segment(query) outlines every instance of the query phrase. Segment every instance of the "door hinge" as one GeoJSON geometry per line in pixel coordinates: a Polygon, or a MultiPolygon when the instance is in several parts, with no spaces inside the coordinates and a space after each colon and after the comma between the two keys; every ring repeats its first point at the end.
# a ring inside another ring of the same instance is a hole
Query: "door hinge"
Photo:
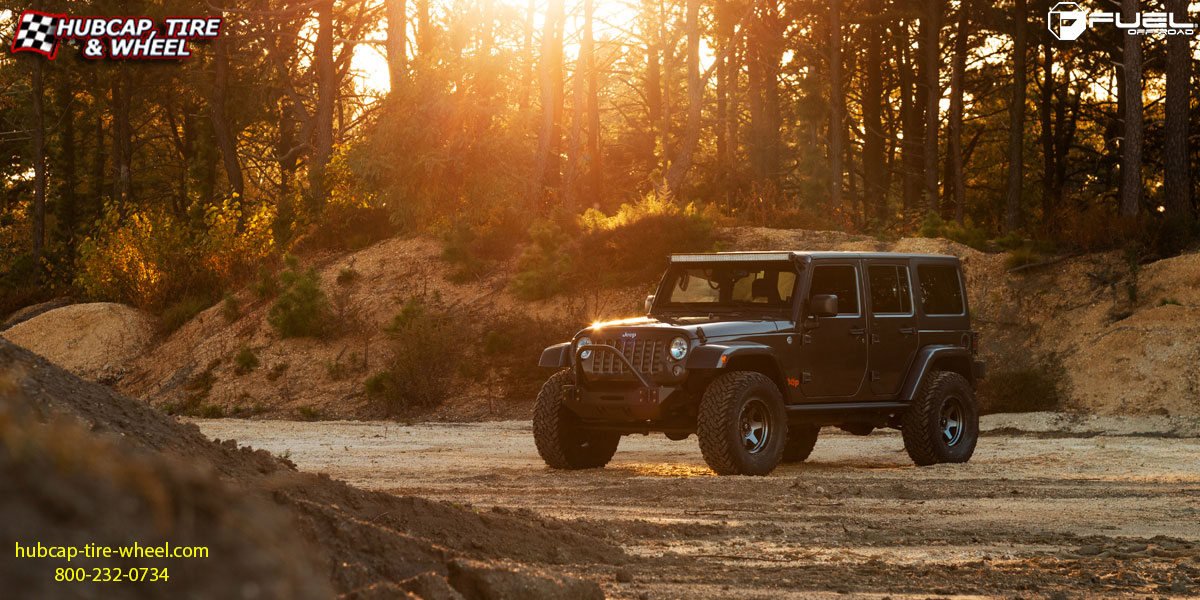
{"type": "Polygon", "coordinates": [[[809,372],[802,372],[802,381],[803,383],[807,383],[812,381],[812,374],[809,372]]]}
{"type": "Polygon", "coordinates": [[[868,373],[870,373],[870,380],[872,381],[876,381],[880,380],[880,375],[879,371],[873,370],[872,370],[868,373]]]}

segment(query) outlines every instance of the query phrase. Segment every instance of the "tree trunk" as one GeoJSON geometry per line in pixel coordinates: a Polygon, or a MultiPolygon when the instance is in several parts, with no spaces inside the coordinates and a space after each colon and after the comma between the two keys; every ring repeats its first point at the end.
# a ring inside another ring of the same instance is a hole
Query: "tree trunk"
{"type": "Polygon", "coordinates": [[[918,207],[921,191],[921,177],[920,172],[923,153],[923,133],[922,118],[924,101],[921,91],[925,87],[916,85],[914,73],[917,69],[910,42],[910,23],[900,24],[897,39],[897,51],[901,58],[900,74],[902,135],[901,158],[903,206],[906,216],[910,216],[918,207]]]}
{"type": "Polygon", "coordinates": [[[942,21],[943,0],[928,0],[926,17],[928,24],[924,28],[925,38],[923,42],[925,63],[924,68],[926,95],[925,118],[924,157],[923,166],[924,176],[922,212],[934,210],[938,207],[939,192],[938,187],[938,160],[939,154],[938,139],[940,119],[939,114],[940,102],[942,95],[939,78],[941,62],[940,51],[940,36],[942,21]]]}
{"type": "Polygon", "coordinates": [[[528,106],[530,90],[533,86],[536,68],[533,53],[533,41],[534,17],[536,10],[536,0],[529,0],[527,8],[524,28],[522,79],[518,104],[520,112],[524,112],[528,106]]]}
{"type": "Polygon", "coordinates": [[[557,189],[560,184],[560,173],[559,146],[561,142],[561,116],[560,112],[563,82],[562,73],[562,25],[564,18],[564,0],[551,0],[544,26],[539,74],[541,89],[542,119],[532,200],[534,210],[540,209],[540,203],[547,188],[557,189]]]}
{"type": "Polygon", "coordinates": [[[963,224],[965,215],[965,188],[962,139],[965,65],[970,27],[969,15],[972,7],[967,0],[961,0],[959,9],[952,68],[950,113],[949,118],[949,139],[948,150],[950,167],[950,178],[947,184],[953,191],[954,218],[957,223],[963,224]]]}
{"type": "MultiPolygon", "coordinates": [[[[1168,212],[1168,218],[1189,228],[1193,220],[1188,140],[1191,73],[1190,36],[1174,35],[1167,38],[1166,98],[1164,163],[1164,204],[1168,212]]],[[[1167,10],[1175,15],[1177,20],[1182,21],[1188,6],[1188,0],[1167,0],[1167,10]]]]}
{"type": "Polygon", "coordinates": [[[1012,232],[1021,227],[1021,196],[1024,176],[1023,165],[1024,122],[1026,93],[1026,33],[1027,13],[1025,0],[1015,0],[1012,23],[1014,44],[1012,96],[1009,109],[1009,164],[1006,189],[1005,220],[1005,232],[1012,232]]]}
{"type": "Polygon", "coordinates": [[[699,20],[700,0],[687,0],[686,9],[686,26],[688,42],[687,68],[688,72],[688,109],[687,122],[684,140],[665,177],[669,196],[675,197],[691,165],[696,147],[699,141],[701,125],[701,111],[705,86],[700,76],[699,61],[701,39],[699,20]]]}
{"type": "Polygon", "coordinates": [[[829,136],[830,180],[830,201],[832,206],[840,208],[842,203],[843,169],[842,164],[842,138],[844,131],[842,76],[840,0],[830,0],[829,6],[830,22],[829,62],[830,66],[830,113],[829,136]]]}
{"type": "Polygon", "coordinates": [[[578,191],[577,174],[578,176],[584,122],[588,117],[585,108],[587,102],[585,98],[586,82],[585,72],[587,68],[588,54],[592,49],[590,43],[591,26],[589,20],[592,0],[584,0],[586,14],[580,48],[577,58],[573,85],[572,124],[568,147],[566,174],[563,190],[563,206],[567,214],[573,214],[576,210],[578,191]]]}
{"type": "Polygon", "coordinates": [[[1043,63],[1043,77],[1040,113],[1041,119],[1041,136],[1043,156],[1042,197],[1042,216],[1041,221],[1043,231],[1048,231],[1053,222],[1056,202],[1054,195],[1055,152],[1053,122],[1054,63],[1052,45],[1047,41],[1042,43],[1043,63]]]}
{"type": "Polygon", "coordinates": [[[417,40],[418,52],[422,58],[429,58],[433,51],[435,43],[429,8],[429,0],[415,0],[417,16],[417,40]]]}
{"type": "Polygon", "coordinates": [[[332,155],[334,133],[333,128],[334,107],[338,89],[333,50],[333,0],[325,0],[317,5],[318,15],[318,30],[314,53],[318,82],[316,110],[314,115],[315,123],[315,138],[309,171],[310,185],[310,208],[318,209],[325,204],[327,193],[325,178],[325,169],[332,155]]]}
{"type": "Polygon", "coordinates": [[[746,55],[742,35],[734,36],[735,26],[730,18],[730,23],[727,29],[731,45],[726,57],[725,69],[727,78],[726,93],[727,102],[725,124],[726,147],[724,157],[726,168],[725,200],[727,206],[732,206],[737,195],[736,169],[739,145],[740,106],[739,99],[740,75],[741,69],[738,57],[746,55]]]}
{"type": "Polygon", "coordinates": [[[67,255],[73,256],[77,238],[79,216],[77,192],[77,159],[75,109],[73,105],[74,95],[69,71],[65,71],[60,74],[56,88],[56,103],[59,107],[61,130],[58,161],[61,169],[61,182],[58,187],[57,218],[57,228],[67,246],[67,255]]]}
{"type": "MultiPolygon", "coordinates": [[[[887,191],[884,182],[886,169],[885,144],[882,117],[885,101],[882,90],[882,27],[875,19],[864,25],[864,42],[866,46],[865,81],[862,101],[864,138],[862,155],[865,211],[876,221],[876,226],[882,228],[888,222],[887,191]]],[[[882,10],[880,0],[873,0],[868,12],[875,16],[882,10]]]]}
{"type": "Polygon", "coordinates": [[[132,200],[131,165],[132,153],[132,133],[130,121],[131,90],[127,65],[121,64],[114,68],[118,71],[111,79],[111,95],[113,122],[113,168],[114,172],[113,189],[113,202],[123,209],[126,203],[132,200]]]}
{"type": "MultiPolygon", "coordinates": [[[[1141,174],[1144,131],[1142,91],[1142,59],[1141,36],[1131,35],[1123,35],[1123,61],[1126,99],[1124,109],[1124,129],[1122,145],[1120,208],[1120,214],[1124,217],[1134,217],[1138,215],[1142,198],[1142,185],[1141,174]]],[[[1136,0],[1122,0],[1122,15],[1125,22],[1132,21],[1139,8],[1136,0]]]]}
{"type": "Polygon", "coordinates": [[[34,189],[31,220],[32,226],[32,246],[35,281],[41,282],[45,242],[45,222],[47,182],[46,173],[44,95],[44,73],[45,61],[40,57],[35,57],[30,61],[32,65],[31,82],[33,116],[34,120],[32,136],[33,150],[34,189]]]}
{"type": "Polygon", "coordinates": [[[643,0],[642,10],[647,21],[646,32],[647,43],[646,48],[647,61],[646,66],[646,77],[644,88],[646,94],[648,126],[644,134],[645,144],[643,151],[647,176],[653,177],[659,166],[656,130],[661,120],[664,109],[662,101],[661,60],[660,52],[661,42],[658,7],[654,0],[643,0]]]}
{"type": "Polygon", "coordinates": [[[407,79],[407,0],[386,0],[387,26],[386,52],[389,71],[390,90],[399,90],[407,79]]]}
{"type": "MultiPolygon", "coordinates": [[[[235,136],[226,115],[226,111],[229,70],[227,45],[229,41],[228,34],[224,31],[223,34],[212,40],[214,73],[214,80],[212,98],[210,104],[210,119],[215,137],[223,158],[223,162],[231,192],[240,199],[244,196],[244,179],[237,153],[235,136]]],[[[245,223],[246,211],[242,211],[237,224],[238,232],[243,231],[245,223]]]]}
{"type": "Polygon", "coordinates": [[[583,44],[586,48],[587,60],[585,64],[587,83],[588,145],[587,158],[588,174],[586,190],[582,196],[590,205],[596,204],[603,196],[603,161],[601,145],[601,126],[599,112],[599,89],[598,72],[596,66],[593,26],[595,0],[585,0],[585,27],[583,44]]]}

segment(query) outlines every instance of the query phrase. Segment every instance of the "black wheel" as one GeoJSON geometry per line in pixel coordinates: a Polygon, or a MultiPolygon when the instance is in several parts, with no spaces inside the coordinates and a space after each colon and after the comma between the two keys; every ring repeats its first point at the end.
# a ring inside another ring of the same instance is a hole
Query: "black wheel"
{"type": "Polygon", "coordinates": [[[912,460],[918,465],[924,466],[940,463],[966,463],[973,454],[979,435],[978,410],[973,390],[967,380],[960,374],[948,371],[938,371],[929,375],[911,406],[902,418],[902,432],[906,450],[912,460]]]}
{"type": "Polygon", "coordinates": [[[820,428],[816,426],[810,426],[790,425],[788,431],[788,437],[782,455],[782,462],[787,463],[803,462],[808,458],[813,450],[819,434],[820,428]]]}
{"type": "Polygon", "coordinates": [[[701,400],[697,431],[701,451],[708,465],[719,475],[766,475],[775,468],[781,457],[788,433],[787,418],[780,392],[772,380],[761,373],[746,371],[736,371],[718,377],[710,383],[701,400]]]}
{"type": "Polygon", "coordinates": [[[584,430],[578,426],[578,418],[563,403],[563,386],[572,380],[571,370],[567,369],[552,375],[543,386],[537,397],[533,419],[533,428],[536,447],[540,455],[548,466],[558,469],[582,469],[603,467],[611,460],[620,440],[620,434],[584,430]]]}

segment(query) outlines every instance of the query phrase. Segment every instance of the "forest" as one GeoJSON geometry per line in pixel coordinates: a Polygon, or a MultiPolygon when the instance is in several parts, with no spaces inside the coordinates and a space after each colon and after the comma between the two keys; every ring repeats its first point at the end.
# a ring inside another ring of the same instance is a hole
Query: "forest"
{"type": "MultiPolygon", "coordinates": [[[[151,311],[198,311],[289,254],[320,249],[354,249],[392,235],[437,235],[458,277],[471,278],[520,252],[529,297],[553,296],[557,278],[573,268],[567,246],[625,244],[654,253],[712,245],[695,232],[720,224],[947,237],[981,248],[1030,248],[1048,254],[1120,248],[1162,256],[1187,248],[1196,236],[1200,103],[1193,93],[1194,35],[1135,35],[1099,22],[1074,41],[1058,41],[1046,25],[1053,2],[954,0],[527,0],[117,0],[4,2],[0,14],[10,36],[23,9],[77,15],[222,16],[221,36],[191,42],[192,57],[168,61],[87,60],[78,43],[63,41],[54,61],[32,53],[4,52],[0,61],[0,314],[55,295],[126,302],[151,311]]],[[[1086,7],[1131,16],[1138,11],[1170,11],[1178,22],[1200,21],[1186,0],[1126,2],[1086,7]]]]}

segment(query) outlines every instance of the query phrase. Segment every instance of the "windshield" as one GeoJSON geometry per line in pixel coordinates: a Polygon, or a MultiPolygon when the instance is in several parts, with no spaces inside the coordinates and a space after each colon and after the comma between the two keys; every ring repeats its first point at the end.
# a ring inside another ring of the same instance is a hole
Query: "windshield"
{"type": "Polygon", "coordinates": [[[664,309],[697,308],[706,310],[724,308],[757,308],[780,309],[790,307],[796,281],[796,272],[791,262],[767,263],[735,263],[672,265],[668,271],[662,286],[660,295],[655,302],[655,307],[664,309]]]}

